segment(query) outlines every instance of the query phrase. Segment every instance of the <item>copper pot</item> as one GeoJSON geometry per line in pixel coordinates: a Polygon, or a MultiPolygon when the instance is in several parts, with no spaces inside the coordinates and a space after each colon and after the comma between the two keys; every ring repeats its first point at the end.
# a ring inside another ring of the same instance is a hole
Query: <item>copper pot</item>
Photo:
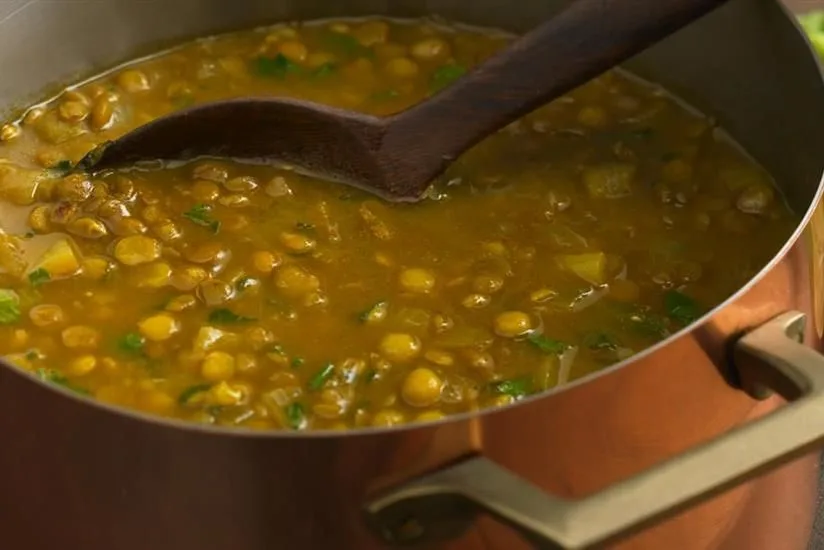
{"type": "MultiPolygon", "coordinates": [[[[810,533],[817,460],[805,452],[824,442],[824,357],[820,353],[824,308],[821,283],[824,235],[824,211],[817,209],[824,147],[824,87],[818,67],[799,31],[778,3],[768,0],[732,0],[728,5],[629,63],[632,70],[658,80],[714,114],[777,177],[790,203],[805,219],[774,260],[752,281],[699,322],[636,357],[599,374],[509,408],[418,427],[337,434],[250,433],[177,424],[109,408],[47,386],[12,368],[0,368],[0,547],[12,550],[159,550],[380,549],[406,543],[441,549],[599,548],[646,549],[802,550],[810,533]]],[[[8,0],[0,4],[0,107],[28,98],[53,81],[114,63],[169,41],[277,20],[383,13],[407,17],[433,13],[472,23],[524,30],[564,2],[525,0],[515,4],[486,0],[351,0],[332,3],[321,0],[250,0],[42,1],[8,0]]]]}

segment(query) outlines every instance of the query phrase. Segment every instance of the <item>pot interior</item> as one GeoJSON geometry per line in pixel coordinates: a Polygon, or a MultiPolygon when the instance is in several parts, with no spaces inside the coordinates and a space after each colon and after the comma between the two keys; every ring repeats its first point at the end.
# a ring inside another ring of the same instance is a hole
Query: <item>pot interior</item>
{"type": "MultiPolygon", "coordinates": [[[[277,1],[252,0],[235,5],[215,0],[186,0],[133,2],[55,2],[12,0],[0,5],[0,61],[5,75],[0,84],[0,112],[9,111],[43,95],[42,90],[190,38],[283,21],[382,14],[399,17],[437,16],[463,23],[523,32],[536,22],[548,17],[567,3],[562,0],[520,2],[517,8],[491,0],[468,2],[453,0],[403,1],[353,0],[330,4],[321,0],[277,1]]],[[[778,1],[731,0],[728,4],[626,64],[629,69],[674,91],[704,112],[718,117],[721,125],[775,177],[797,214],[806,212],[818,188],[822,168],[818,153],[824,140],[816,122],[824,119],[821,79],[816,62],[805,41],[778,1]]]]}
{"type": "MultiPolygon", "coordinates": [[[[727,131],[774,176],[792,208],[800,215],[809,211],[818,193],[821,172],[820,147],[824,147],[816,122],[823,119],[822,84],[817,65],[799,32],[777,3],[748,0],[732,0],[728,5],[628,63],[627,67],[638,75],[661,84],[680,95],[706,113],[714,114],[727,131]]],[[[351,1],[330,7],[324,2],[273,2],[253,1],[231,7],[220,1],[183,0],[170,2],[112,3],[86,2],[71,3],[29,2],[4,3],[0,17],[0,62],[9,77],[0,82],[0,110],[10,111],[41,95],[44,89],[94,73],[118,63],[191,38],[281,21],[381,14],[399,17],[433,15],[470,24],[521,32],[563,6],[565,2],[527,2],[515,10],[492,0],[475,3],[449,1],[411,2],[351,1]],[[15,44],[28,44],[27,48],[15,48],[15,44]]]]}

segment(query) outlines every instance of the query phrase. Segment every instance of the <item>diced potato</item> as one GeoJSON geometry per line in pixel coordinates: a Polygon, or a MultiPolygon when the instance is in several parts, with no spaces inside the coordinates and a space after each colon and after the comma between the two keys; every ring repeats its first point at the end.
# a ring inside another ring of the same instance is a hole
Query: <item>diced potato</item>
{"type": "Polygon", "coordinates": [[[31,271],[35,271],[42,269],[46,271],[52,280],[71,277],[79,272],[81,268],[81,262],[77,252],[69,241],[65,239],[61,239],[53,244],[43,255],[39,261],[31,271]]]}
{"type": "Polygon", "coordinates": [[[616,199],[632,195],[632,186],[636,171],[635,165],[616,163],[608,163],[585,169],[582,177],[588,193],[592,198],[601,199],[616,199]]]}
{"type": "Polygon", "coordinates": [[[227,353],[219,351],[211,352],[205,357],[201,366],[201,375],[208,380],[216,382],[228,380],[234,376],[236,370],[234,357],[227,353]]]}
{"type": "Polygon", "coordinates": [[[199,330],[193,343],[193,350],[196,355],[200,355],[217,347],[226,348],[236,344],[239,340],[238,335],[209,326],[202,326],[199,330]]]}
{"type": "Polygon", "coordinates": [[[35,200],[37,189],[40,183],[45,177],[44,171],[27,169],[13,165],[14,164],[0,162],[0,198],[21,206],[32,204],[35,200]]]}
{"type": "Polygon", "coordinates": [[[607,274],[607,256],[602,252],[587,253],[566,255],[557,256],[557,260],[562,267],[573,273],[582,279],[594,285],[601,285],[606,282],[607,274]]]}
{"type": "Polygon", "coordinates": [[[0,272],[8,273],[17,276],[22,276],[26,269],[26,262],[24,258],[23,251],[20,247],[18,241],[9,235],[0,232],[0,272]]]}

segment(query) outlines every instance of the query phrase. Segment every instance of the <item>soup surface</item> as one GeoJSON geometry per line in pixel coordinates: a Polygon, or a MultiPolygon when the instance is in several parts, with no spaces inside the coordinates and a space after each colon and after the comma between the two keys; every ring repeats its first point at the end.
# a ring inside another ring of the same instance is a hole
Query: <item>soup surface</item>
{"type": "Polygon", "coordinates": [[[394,113],[438,92],[509,41],[507,35],[421,21],[398,22],[375,19],[280,26],[199,40],[79,84],[3,125],[0,135],[0,193],[3,233],[0,237],[0,351],[11,363],[49,382],[113,404],[191,421],[234,426],[299,430],[393,425],[508,403],[564,383],[628,357],[685,326],[739,288],[779,249],[796,223],[767,175],[716,130],[712,121],[688,110],[657,88],[614,71],[518,121],[474,148],[433,184],[425,202],[415,205],[388,204],[354,189],[304,176],[288,167],[256,166],[212,159],[175,167],[86,175],[70,172],[72,165],[97,144],[166,113],[204,101],[250,94],[294,96],[378,114],[394,113]]]}

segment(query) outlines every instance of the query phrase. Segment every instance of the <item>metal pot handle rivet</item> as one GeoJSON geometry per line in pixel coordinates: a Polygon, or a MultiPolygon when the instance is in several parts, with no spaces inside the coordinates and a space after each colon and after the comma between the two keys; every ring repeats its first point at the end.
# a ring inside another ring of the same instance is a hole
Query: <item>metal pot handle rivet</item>
{"type": "Polygon", "coordinates": [[[385,491],[367,503],[365,509],[369,522],[381,529],[397,524],[398,517],[415,518],[420,522],[421,535],[429,539],[442,534],[441,524],[451,523],[453,533],[458,523],[467,528],[474,513],[485,512],[516,529],[539,548],[550,550],[579,550],[599,548],[734,486],[770,468],[786,462],[824,443],[824,356],[801,343],[805,322],[804,313],[786,312],[744,335],[734,344],[734,361],[746,390],[757,397],[764,397],[764,387],[776,392],[791,402],[771,414],[742,426],[590,496],[573,501],[556,498],[483,456],[474,456],[385,491]]]}

